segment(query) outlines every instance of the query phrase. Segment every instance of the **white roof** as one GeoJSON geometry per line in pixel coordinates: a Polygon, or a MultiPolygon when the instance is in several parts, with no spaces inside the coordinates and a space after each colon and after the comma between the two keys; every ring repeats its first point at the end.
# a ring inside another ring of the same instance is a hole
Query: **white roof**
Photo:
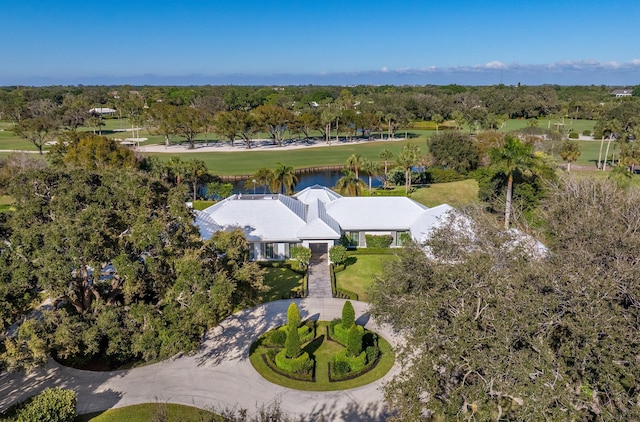
{"type": "Polygon", "coordinates": [[[338,222],[343,230],[408,230],[411,224],[425,212],[428,208],[406,197],[343,197],[326,205],[327,213],[338,222]]]}
{"type": "Polygon", "coordinates": [[[215,224],[225,230],[232,230],[236,228],[241,228],[249,241],[289,241],[298,242],[297,232],[305,226],[305,205],[295,199],[281,195],[268,195],[255,199],[234,195],[204,210],[215,224]]]}
{"type": "Polygon", "coordinates": [[[88,111],[91,113],[106,114],[114,113],[117,111],[116,110],[112,108],[102,107],[98,107],[96,108],[92,108],[88,111]]]}
{"type": "Polygon", "coordinates": [[[298,232],[298,236],[301,240],[306,239],[339,239],[341,235],[340,225],[332,218],[327,213],[324,205],[319,198],[308,205],[307,211],[306,226],[298,232]]]}
{"type": "Polygon", "coordinates": [[[326,187],[317,184],[304,189],[293,196],[293,197],[307,204],[312,204],[315,200],[319,200],[323,203],[326,204],[343,197],[332,190],[326,187]]]}
{"type": "Polygon", "coordinates": [[[297,242],[305,240],[328,239],[339,239],[342,233],[349,230],[366,231],[409,231],[416,242],[424,242],[432,229],[440,223],[444,214],[454,208],[444,204],[430,209],[406,197],[343,197],[323,186],[315,185],[300,192],[292,197],[281,195],[250,196],[234,195],[196,214],[196,223],[200,228],[202,237],[208,239],[215,231],[241,228],[251,242],[297,242]]]}
{"type": "Polygon", "coordinates": [[[411,237],[418,243],[422,243],[425,242],[433,230],[441,225],[444,219],[446,219],[448,213],[456,210],[447,204],[443,204],[429,209],[416,219],[410,226],[411,237]]]}

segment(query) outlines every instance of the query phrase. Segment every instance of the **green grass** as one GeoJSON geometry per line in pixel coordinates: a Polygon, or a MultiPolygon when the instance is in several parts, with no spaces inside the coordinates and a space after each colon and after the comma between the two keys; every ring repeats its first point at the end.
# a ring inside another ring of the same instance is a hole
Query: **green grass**
{"type": "Polygon", "coordinates": [[[287,297],[291,291],[300,291],[303,287],[303,276],[287,268],[266,268],[264,284],[270,287],[270,291],[263,293],[260,297],[260,303],[264,303],[276,300],[280,300],[283,296],[287,297]]]}
{"type": "Polygon", "coordinates": [[[172,422],[193,422],[216,421],[224,421],[220,416],[205,410],[183,405],[167,403],[146,403],[144,404],[135,405],[119,408],[106,410],[106,411],[80,415],[76,419],[77,422],[111,422],[116,421],[139,422],[147,422],[153,420],[172,422]]]}
{"type": "Polygon", "coordinates": [[[342,288],[358,294],[358,299],[365,302],[369,301],[369,296],[370,288],[373,283],[374,276],[380,275],[384,266],[395,258],[393,255],[353,255],[348,258],[346,269],[336,273],[336,284],[338,288],[342,288]]]}
{"type": "Polygon", "coordinates": [[[164,160],[168,160],[172,156],[177,156],[184,160],[188,160],[196,158],[205,162],[210,171],[218,175],[251,175],[260,167],[275,168],[278,162],[297,168],[336,165],[343,165],[351,154],[359,154],[370,160],[380,161],[380,152],[387,148],[397,155],[406,143],[417,143],[423,152],[427,151],[426,141],[412,140],[390,142],[386,141],[380,141],[357,144],[343,144],[324,147],[314,147],[293,150],[279,149],[268,151],[210,152],[194,153],[179,153],[170,155],[161,153],[149,153],[148,155],[157,156],[164,160]]]}
{"type": "MultiPolygon", "coordinates": [[[[375,368],[359,377],[349,380],[329,383],[327,370],[329,360],[339,351],[344,349],[341,345],[325,340],[316,350],[317,342],[313,340],[302,347],[316,359],[316,382],[310,382],[294,380],[274,372],[264,363],[261,354],[267,350],[258,344],[259,340],[252,346],[250,360],[255,369],[266,379],[273,383],[294,389],[309,391],[329,391],[350,389],[368,384],[383,377],[391,368],[395,360],[395,355],[389,343],[379,335],[379,346],[381,353],[381,358],[375,368]]],[[[326,336],[327,321],[319,321],[317,327],[318,336],[326,336]]]]}
{"type": "Polygon", "coordinates": [[[478,202],[478,185],[476,180],[468,179],[467,180],[445,183],[432,184],[424,187],[421,187],[411,194],[411,199],[429,207],[433,207],[441,204],[446,203],[454,207],[461,207],[473,203],[478,202]]]}
{"type": "Polygon", "coordinates": [[[197,201],[193,201],[193,209],[201,211],[215,204],[216,202],[217,201],[201,200],[195,200],[197,201]]]}
{"type": "MultiPolygon", "coordinates": [[[[454,207],[461,207],[478,201],[478,182],[472,179],[467,180],[445,183],[432,184],[427,186],[417,187],[415,191],[410,194],[411,199],[429,207],[433,207],[441,204],[446,203],[454,207]]],[[[377,196],[404,196],[405,189],[404,186],[397,186],[389,189],[376,189],[373,193],[377,196]]]]}

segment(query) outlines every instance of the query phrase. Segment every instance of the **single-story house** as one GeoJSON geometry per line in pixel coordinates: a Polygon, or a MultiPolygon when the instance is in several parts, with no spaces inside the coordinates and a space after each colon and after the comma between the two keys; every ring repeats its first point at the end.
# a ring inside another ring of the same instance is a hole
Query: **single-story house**
{"type": "Polygon", "coordinates": [[[91,108],[89,111],[90,114],[92,114],[104,116],[115,116],[116,112],[116,110],[112,108],[102,107],[97,107],[95,108],[91,108]]]}
{"type": "Polygon", "coordinates": [[[617,89],[611,92],[612,96],[613,94],[616,98],[627,97],[631,97],[633,93],[634,92],[630,89],[617,89]]]}
{"type": "Polygon", "coordinates": [[[217,231],[241,228],[252,245],[252,258],[259,260],[289,259],[289,248],[294,245],[302,245],[310,248],[315,252],[325,252],[343,237],[354,247],[366,247],[367,235],[390,236],[392,240],[391,246],[401,246],[404,239],[410,238],[418,242],[423,242],[431,230],[443,220],[443,216],[454,208],[446,204],[430,208],[405,197],[344,197],[323,186],[313,185],[292,196],[276,194],[260,195],[233,195],[202,211],[196,211],[196,221],[203,239],[208,239],[217,231]]]}

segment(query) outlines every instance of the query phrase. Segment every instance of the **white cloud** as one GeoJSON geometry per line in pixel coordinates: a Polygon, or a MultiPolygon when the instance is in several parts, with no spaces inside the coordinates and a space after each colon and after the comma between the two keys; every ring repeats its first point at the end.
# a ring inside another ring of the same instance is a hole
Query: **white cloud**
{"type": "Polygon", "coordinates": [[[507,68],[507,65],[499,61],[492,61],[480,66],[488,69],[503,69],[507,68]]]}

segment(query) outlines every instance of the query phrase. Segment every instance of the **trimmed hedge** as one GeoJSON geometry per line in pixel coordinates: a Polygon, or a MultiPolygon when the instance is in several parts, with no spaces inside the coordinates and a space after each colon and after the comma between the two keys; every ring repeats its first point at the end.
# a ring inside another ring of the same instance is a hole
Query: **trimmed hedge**
{"type": "MultiPolygon", "coordinates": [[[[346,347],[348,343],[349,333],[349,329],[345,328],[342,324],[342,319],[335,319],[330,323],[329,330],[329,334],[332,339],[346,347]]],[[[356,325],[361,334],[364,335],[364,329],[362,326],[356,325]]]]}
{"type": "Polygon", "coordinates": [[[57,422],[71,422],[75,421],[76,415],[76,407],[77,399],[76,394],[73,390],[56,387],[57,388],[47,388],[37,395],[30,398],[26,401],[15,408],[15,419],[10,419],[20,422],[38,422],[42,421],[57,422]]]}
{"type": "Polygon", "coordinates": [[[358,372],[362,371],[365,367],[367,363],[367,356],[366,352],[362,352],[356,356],[350,356],[346,350],[338,353],[334,358],[334,363],[341,362],[339,361],[346,362],[349,366],[351,372],[358,372]]]}
{"type": "Polygon", "coordinates": [[[372,248],[366,247],[368,248],[361,248],[347,252],[348,256],[367,255],[385,255],[383,254],[391,255],[396,253],[393,248],[372,248]]]}
{"type": "Polygon", "coordinates": [[[299,356],[295,358],[288,358],[284,350],[282,350],[276,354],[275,358],[275,362],[278,367],[288,372],[296,373],[300,374],[301,373],[308,374],[313,368],[313,361],[309,358],[309,354],[306,352],[304,352],[299,356]]]}
{"type": "Polygon", "coordinates": [[[390,247],[393,242],[393,236],[389,235],[377,235],[365,234],[367,248],[371,247],[372,248],[382,248],[386,249],[390,247]]]}

